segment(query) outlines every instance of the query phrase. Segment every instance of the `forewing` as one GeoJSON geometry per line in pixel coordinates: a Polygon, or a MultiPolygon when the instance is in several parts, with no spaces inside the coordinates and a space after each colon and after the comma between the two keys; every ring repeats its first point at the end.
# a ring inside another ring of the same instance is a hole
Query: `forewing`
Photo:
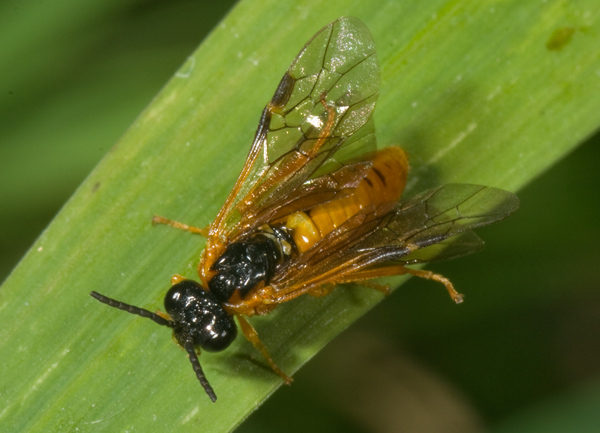
{"type": "Polygon", "coordinates": [[[484,186],[465,184],[449,184],[426,191],[399,205],[387,223],[357,247],[362,250],[396,247],[406,249],[410,252],[418,249],[427,247],[464,232],[502,220],[518,209],[519,203],[518,198],[513,194],[504,190],[484,186]]]}
{"type": "Polygon", "coordinates": [[[484,246],[483,240],[473,231],[467,231],[463,233],[449,237],[441,241],[425,247],[420,248],[401,258],[400,261],[404,264],[411,264],[426,263],[436,261],[442,261],[464,256],[481,250],[484,246]]]}
{"type": "Polygon", "coordinates": [[[483,242],[471,230],[502,220],[518,209],[519,201],[515,195],[505,190],[483,186],[466,184],[448,184],[424,192],[401,204],[391,213],[390,217],[368,236],[358,243],[354,249],[356,254],[362,256],[360,267],[375,267],[394,263],[411,264],[452,258],[469,254],[482,248],[483,242]]]}
{"type": "Polygon", "coordinates": [[[211,233],[227,236],[230,240],[281,215],[280,209],[294,210],[318,201],[325,197],[333,198],[335,193],[349,186],[354,187],[366,174],[369,168],[368,157],[362,161],[356,158],[356,154],[375,151],[374,125],[371,117],[378,94],[379,73],[372,36],[366,26],[359,19],[343,17],[326,26],[311,39],[296,58],[282,79],[273,98],[263,112],[254,142],[243,170],[221,211],[211,226],[211,233]],[[335,172],[346,173],[336,178],[335,172]]]}
{"type": "Polygon", "coordinates": [[[286,291],[290,287],[301,287],[303,281],[312,282],[335,281],[335,274],[342,276],[345,281],[351,280],[351,274],[369,269],[397,264],[405,265],[454,258],[474,252],[483,247],[483,241],[471,230],[502,220],[518,209],[519,201],[514,194],[500,189],[468,184],[450,184],[421,193],[382,216],[375,208],[357,215],[322,240],[310,250],[286,265],[283,273],[277,282],[279,289],[286,291]],[[326,279],[319,276],[326,275],[326,279]]]}

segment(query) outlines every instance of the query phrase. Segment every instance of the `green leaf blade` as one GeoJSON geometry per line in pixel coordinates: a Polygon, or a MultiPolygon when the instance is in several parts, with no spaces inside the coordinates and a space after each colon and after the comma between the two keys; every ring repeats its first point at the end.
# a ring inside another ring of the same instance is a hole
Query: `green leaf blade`
{"type": "MultiPolygon", "coordinates": [[[[323,9],[314,2],[303,2],[300,15],[286,2],[274,2],[258,7],[252,2],[241,2],[181,69],[88,178],[2,287],[0,356],[10,374],[1,380],[0,422],[11,431],[121,431],[228,431],[235,427],[282,383],[243,338],[222,354],[201,354],[201,363],[219,398],[213,406],[197,383],[185,356],[171,341],[167,330],[100,305],[87,295],[91,289],[151,310],[159,308],[173,272],[192,278],[204,240],[149,223],[154,213],[203,227],[214,217],[243,165],[260,113],[295,54],[317,29],[344,13],[363,18],[374,34],[382,72],[382,86],[375,114],[378,140],[382,145],[399,144],[408,150],[412,163],[409,195],[449,181],[476,183],[516,190],[541,173],[600,126],[598,14],[592,0],[567,3],[551,2],[541,11],[526,2],[434,2],[411,6],[382,1],[367,7],[358,2],[333,2],[323,9]],[[556,30],[568,26],[576,29],[559,51],[545,46],[556,30]]],[[[320,299],[301,299],[253,321],[276,361],[291,374],[348,325],[382,299],[378,293],[349,288],[320,299]]]]}

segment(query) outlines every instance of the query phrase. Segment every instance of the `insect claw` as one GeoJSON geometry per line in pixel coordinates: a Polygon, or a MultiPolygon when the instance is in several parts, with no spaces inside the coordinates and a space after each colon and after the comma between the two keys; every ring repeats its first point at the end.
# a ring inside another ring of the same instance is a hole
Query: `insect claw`
{"type": "Polygon", "coordinates": [[[450,295],[453,300],[456,304],[461,304],[464,300],[464,295],[455,291],[454,292],[450,292],[450,295]]]}

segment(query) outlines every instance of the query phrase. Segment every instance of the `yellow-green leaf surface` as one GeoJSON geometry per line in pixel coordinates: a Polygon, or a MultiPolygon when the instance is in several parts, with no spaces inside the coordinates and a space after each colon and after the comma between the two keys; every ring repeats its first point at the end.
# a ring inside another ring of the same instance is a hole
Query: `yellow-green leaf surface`
{"type": "MultiPolygon", "coordinates": [[[[282,383],[247,342],[240,338],[224,353],[201,355],[201,363],[219,398],[213,405],[198,385],[185,354],[174,345],[166,329],[102,305],[87,295],[92,290],[153,310],[159,308],[173,272],[193,278],[203,239],[165,227],[151,227],[150,220],[154,213],[203,227],[215,216],[244,163],[261,110],[299,49],[321,27],[342,15],[358,16],[370,27],[376,43],[383,80],[375,116],[379,145],[401,144],[413,161],[408,194],[446,182],[468,182],[518,190],[594,132],[600,124],[600,9],[595,0],[565,1],[327,1],[241,1],[198,48],[75,193],[2,287],[0,302],[0,357],[3,365],[0,383],[0,427],[10,432],[89,431],[228,431],[236,426],[282,383]]],[[[352,287],[323,298],[297,300],[253,322],[281,368],[291,374],[382,297],[377,292],[352,287]]]]}

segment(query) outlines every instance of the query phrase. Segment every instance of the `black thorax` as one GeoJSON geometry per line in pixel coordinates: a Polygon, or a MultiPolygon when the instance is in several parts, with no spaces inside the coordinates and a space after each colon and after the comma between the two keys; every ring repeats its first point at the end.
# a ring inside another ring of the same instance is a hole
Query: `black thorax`
{"type": "Polygon", "coordinates": [[[277,267],[291,256],[294,244],[289,233],[283,227],[273,228],[266,226],[251,236],[243,240],[229,244],[223,254],[210,269],[218,273],[211,278],[208,284],[209,289],[220,302],[227,302],[237,289],[242,300],[254,287],[261,283],[268,286],[275,273],[277,267]]]}

